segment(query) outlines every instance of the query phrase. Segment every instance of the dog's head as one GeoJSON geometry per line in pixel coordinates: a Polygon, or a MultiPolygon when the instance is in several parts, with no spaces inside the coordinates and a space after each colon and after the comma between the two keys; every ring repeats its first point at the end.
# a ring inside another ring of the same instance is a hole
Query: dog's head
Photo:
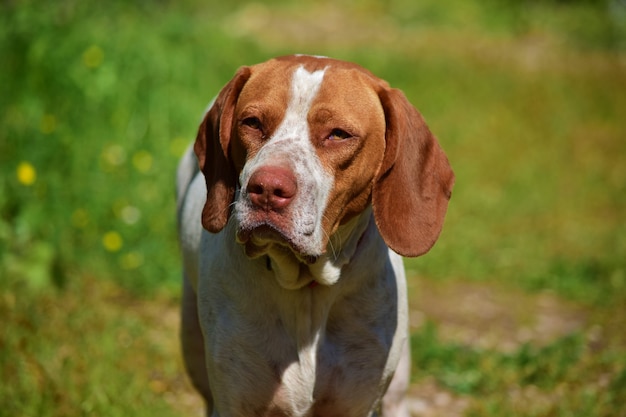
{"type": "Polygon", "coordinates": [[[357,65],[326,58],[303,56],[290,56],[239,69],[234,77],[222,90],[200,126],[194,148],[206,180],[208,194],[202,217],[203,227],[215,234],[224,228],[233,211],[237,222],[237,238],[251,258],[266,253],[273,247],[287,249],[302,262],[311,263],[326,251],[331,237],[343,226],[371,205],[380,234],[391,249],[404,256],[419,256],[431,248],[440,233],[455,177],[444,153],[417,110],[410,104],[402,93],[357,65]]]}

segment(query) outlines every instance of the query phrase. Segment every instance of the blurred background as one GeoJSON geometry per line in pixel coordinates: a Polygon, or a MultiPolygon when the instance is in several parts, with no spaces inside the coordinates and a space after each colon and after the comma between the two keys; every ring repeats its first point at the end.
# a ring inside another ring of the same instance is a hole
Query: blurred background
{"type": "Polygon", "coordinates": [[[201,405],[183,374],[177,338],[180,267],[175,223],[174,174],[177,160],[194,136],[205,106],[240,66],[291,53],[319,54],[356,62],[403,90],[424,116],[449,157],[458,178],[444,229],[435,249],[423,257],[406,261],[411,292],[413,352],[412,412],[416,416],[626,416],[626,32],[626,0],[343,0],[308,2],[273,0],[267,2],[166,0],[57,1],[4,0],[0,10],[0,416],[201,415],[201,405]]]}

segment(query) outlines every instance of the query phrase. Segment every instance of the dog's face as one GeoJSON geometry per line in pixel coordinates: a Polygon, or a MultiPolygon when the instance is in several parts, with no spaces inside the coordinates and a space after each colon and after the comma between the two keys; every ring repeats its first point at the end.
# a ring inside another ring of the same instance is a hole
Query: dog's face
{"type": "Polygon", "coordinates": [[[376,222],[387,244],[401,254],[414,256],[429,250],[439,233],[453,182],[453,174],[443,153],[419,115],[397,90],[390,89],[386,83],[356,65],[330,59],[304,56],[292,56],[241,69],[222,91],[200,127],[195,149],[207,182],[208,198],[203,214],[203,224],[210,232],[217,232],[225,226],[232,209],[237,223],[237,239],[251,258],[273,251],[288,252],[301,262],[312,263],[328,249],[329,241],[341,225],[347,223],[373,203],[376,222]]]}
{"type": "Polygon", "coordinates": [[[310,261],[325,252],[329,237],[335,233],[339,225],[365,209],[369,201],[374,178],[382,162],[385,146],[385,118],[380,100],[363,74],[353,69],[321,64],[317,66],[293,65],[262,65],[256,68],[241,91],[234,113],[231,140],[231,154],[235,168],[239,175],[240,192],[235,207],[235,213],[239,226],[238,240],[245,245],[247,254],[252,256],[265,253],[270,245],[287,245],[301,261],[310,261]]]}

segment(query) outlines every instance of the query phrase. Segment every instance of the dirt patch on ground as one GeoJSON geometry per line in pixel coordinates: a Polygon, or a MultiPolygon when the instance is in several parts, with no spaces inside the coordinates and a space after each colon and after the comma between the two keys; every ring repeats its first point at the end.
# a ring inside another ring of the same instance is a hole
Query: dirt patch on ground
{"type": "Polygon", "coordinates": [[[454,394],[442,388],[432,379],[427,379],[414,384],[410,387],[408,395],[408,405],[410,412],[413,417],[461,417],[469,404],[469,399],[454,394]]]}
{"type": "MultiPolygon", "coordinates": [[[[551,293],[530,294],[493,284],[459,281],[447,281],[439,282],[411,277],[409,281],[410,307],[410,323],[413,330],[417,330],[428,321],[436,322],[439,336],[445,341],[479,348],[510,352],[519,348],[522,344],[529,343],[539,346],[545,345],[562,337],[583,329],[587,321],[587,312],[582,308],[559,298],[551,293]]],[[[410,389],[409,406],[414,417],[449,417],[462,416],[470,402],[468,398],[456,395],[442,388],[433,379],[427,379],[415,384],[410,389]]]]}
{"type": "Polygon", "coordinates": [[[409,282],[410,304],[411,310],[410,323],[413,328],[420,328],[428,319],[438,324],[439,334],[445,340],[484,349],[492,349],[507,352],[517,349],[521,344],[530,343],[541,346],[579,330],[585,325],[587,314],[583,308],[567,302],[548,292],[530,294],[492,284],[461,281],[439,281],[411,278],[409,282]]]}

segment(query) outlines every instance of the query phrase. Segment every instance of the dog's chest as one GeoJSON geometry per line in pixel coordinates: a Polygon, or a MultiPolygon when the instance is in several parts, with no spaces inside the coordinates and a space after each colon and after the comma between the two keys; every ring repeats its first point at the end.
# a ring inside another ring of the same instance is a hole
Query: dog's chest
{"type": "MultiPolygon", "coordinates": [[[[397,304],[382,278],[368,285],[358,285],[359,291],[351,293],[349,282],[330,287],[316,286],[294,291],[283,290],[268,276],[258,276],[259,284],[240,292],[237,304],[222,304],[218,301],[227,299],[218,286],[209,289],[215,296],[208,309],[200,312],[207,317],[205,333],[209,336],[208,361],[216,376],[214,390],[217,403],[224,402],[221,408],[233,410],[233,415],[288,415],[292,416],[337,415],[347,416],[366,415],[376,399],[378,389],[390,375],[385,375],[385,360],[389,353],[395,328],[397,304]]],[[[259,274],[266,275],[270,272],[258,270],[259,274]]],[[[232,291],[232,277],[227,287],[232,291]]]]}

